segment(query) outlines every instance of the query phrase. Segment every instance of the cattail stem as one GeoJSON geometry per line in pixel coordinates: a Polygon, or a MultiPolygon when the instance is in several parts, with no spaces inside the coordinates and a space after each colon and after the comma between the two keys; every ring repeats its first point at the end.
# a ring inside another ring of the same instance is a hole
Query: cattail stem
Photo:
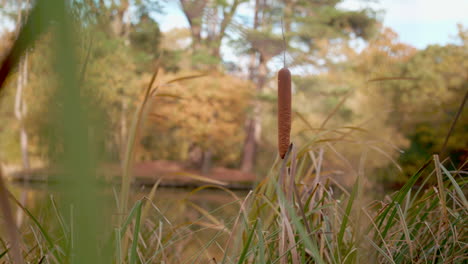
{"type": "Polygon", "coordinates": [[[283,159],[285,155],[288,150],[290,143],[291,119],[291,74],[288,68],[282,68],[278,73],[278,148],[280,156],[283,159]]]}

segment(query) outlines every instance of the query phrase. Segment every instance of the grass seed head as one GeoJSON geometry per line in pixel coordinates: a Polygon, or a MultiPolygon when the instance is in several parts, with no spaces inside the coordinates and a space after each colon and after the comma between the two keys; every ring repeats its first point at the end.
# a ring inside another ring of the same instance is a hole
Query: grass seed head
{"type": "Polygon", "coordinates": [[[278,147],[281,158],[284,158],[290,144],[291,118],[291,74],[288,68],[282,68],[278,73],[278,147]]]}

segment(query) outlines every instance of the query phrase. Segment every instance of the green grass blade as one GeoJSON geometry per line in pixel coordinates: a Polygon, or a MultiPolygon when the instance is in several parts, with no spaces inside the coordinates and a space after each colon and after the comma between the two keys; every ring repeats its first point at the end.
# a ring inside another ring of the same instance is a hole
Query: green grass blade
{"type": "Polygon", "coordinates": [[[401,209],[401,205],[397,205],[398,212],[400,219],[400,220],[404,234],[404,238],[408,246],[411,258],[412,260],[413,258],[413,247],[412,242],[413,242],[411,237],[410,232],[408,228],[408,224],[407,224],[405,219],[405,215],[401,209]]]}
{"type": "Polygon", "coordinates": [[[121,232],[120,228],[116,228],[115,231],[115,242],[116,252],[115,250],[116,258],[117,262],[115,263],[119,264],[123,263],[122,260],[122,256],[123,256],[122,252],[121,237],[121,232]]]}
{"type": "Polygon", "coordinates": [[[142,203],[141,200],[138,200],[133,207],[130,212],[124,223],[121,228],[121,237],[119,238],[122,238],[125,234],[129,224],[131,223],[133,216],[138,212],[136,211],[141,210],[142,203]]]}
{"type": "Polygon", "coordinates": [[[453,177],[449,171],[440,163],[439,162],[439,166],[449,179],[451,182],[463,204],[465,208],[468,208],[468,202],[465,195],[464,194],[463,190],[460,187],[457,182],[453,177]]]}
{"type": "Polygon", "coordinates": [[[423,171],[431,164],[431,160],[428,160],[413,176],[409,178],[407,183],[399,190],[395,197],[392,201],[392,203],[388,205],[386,209],[378,215],[376,220],[378,228],[381,228],[386,220],[387,220],[386,224],[382,233],[382,237],[385,238],[387,233],[393,225],[393,221],[396,215],[396,211],[395,204],[402,204],[402,203],[408,192],[421,176],[423,171]],[[392,211],[390,217],[386,218],[390,211],[392,211]]]}
{"type": "Polygon", "coordinates": [[[57,218],[59,222],[60,226],[62,230],[63,235],[67,238],[68,241],[69,237],[69,229],[66,225],[58,209],[57,205],[53,196],[51,195],[50,197],[51,203],[57,218]]]}
{"type": "Polygon", "coordinates": [[[262,231],[263,224],[260,218],[256,221],[258,222],[257,227],[258,246],[259,263],[261,264],[265,264],[266,263],[265,258],[265,244],[264,237],[262,231]]]}
{"type": "Polygon", "coordinates": [[[255,232],[257,226],[258,220],[256,220],[253,227],[252,228],[249,234],[246,244],[245,244],[239,259],[238,264],[242,264],[246,260],[247,254],[249,250],[251,242],[252,242],[253,236],[255,232]]]}
{"type": "Polygon", "coordinates": [[[385,251],[376,244],[370,239],[366,237],[369,243],[384,257],[389,263],[396,264],[392,258],[392,257],[386,254],[385,251]]]}
{"type": "Polygon", "coordinates": [[[343,241],[344,235],[349,219],[354,201],[357,195],[359,187],[359,177],[358,177],[353,187],[353,189],[350,197],[348,201],[346,209],[345,214],[343,218],[338,236],[338,246],[341,250],[344,249],[343,241]]]}
{"type": "Polygon", "coordinates": [[[135,227],[133,235],[133,239],[132,244],[130,255],[130,262],[128,263],[132,264],[136,263],[137,253],[138,238],[140,229],[141,207],[142,209],[141,203],[142,205],[141,200],[140,200],[137,207],[136,212],[135,227]]]}
{"type": "Polygon", "coordinates": [[[50,236],[39,222],[32,214],[29,210],[22,205],[8,190],[10,198],[11,199],[17,204],[17,206],[22,209],[34,223],[37,227],[44,238],[47,242],[48,249],[54,256],[57,260],[61,259],[55,249],[55,244],[51,237],[50,236]]]}
{"type": "Polygon", "coordinates": [[[4,252],[0,253],[0,259],[6,255],[8,253],[9,249],[6,249],[4,252]]]}
{"type": "MultiPolygon", "coordinates": [[[[187,261],[193,258],[195,259],[190,263],[194,264],[199,263],[199,259],[200,257],[203,253],[206,253],[206,251],[212,244],[216,242],[216,241],[223,232],[224,231],[218,231],[210,240],[209,242],[204,245],[203,246],[196,255],[195,255],[191,257],[186,261],[185,260],[184,264],[189,262],[187,261]]],[[[221,263],[225,263],[223,260],[221,263]]]]}
{"type": "Polygon", "coordinates": [[[279,203],[284,205],[284,209],[288,212],[293,224],[297,231],[300,237],[304,242],[306,248],[310,250],[316,262],[321,264],[325,263],[321,256],[320,256],[318,248],[316,244],[311,240],[310,235],[312,234],[308,234],[305,227],[301,222],[301,219],[296,213],[290,204],[286,202],[284,195],[280,188],[281,187],[276,183],[277,194],[279,199],[279,203]]]}

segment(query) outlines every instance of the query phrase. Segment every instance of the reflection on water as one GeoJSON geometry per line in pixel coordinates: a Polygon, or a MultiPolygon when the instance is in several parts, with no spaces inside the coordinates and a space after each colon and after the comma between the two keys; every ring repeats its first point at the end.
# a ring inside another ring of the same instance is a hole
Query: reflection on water
{"type": "MultiPolygon", "coordinates": [[[[216,189],[205,189],[197,191],[177,188],[161,188],[157,189],[152,200],[148,203],[150,188],[133,188],[130,204],[134,204],[137,200],[142,199],[148,206],[147,213],[142,226],[139,247],[140,258],[144,259],[146,263],[158,263],[164,261],[168,263],[207,263],[207,261],[219,260],[223,259],[224,249],[231,229],[240,209],[240,204],[248,193],[244,191],[236,191],[232,193],[216,189]]],[[[10,187],[17,198],[23,192],[27,193],[26,206],[31,213],[45,229],[51,237],[57,241],[66,237],[64,230],[71,226],[67,223],[68,216],[58,216],[58,207],[67,206],[60,203],[60,194],[53,191],[54,187],[43,184],[27,185],[14,184],[10,187]]],[[[119,187],[109,187],[104,190],[103,199],[107,199],[110,205],[102,215],[107,218],[110,226],[109,233],[115,232],[116,222],[117,203],[115,198],[119,187]]],[[[25,216],[21,228],[24,241],[34,250],[43,250],[42,248],[34,249],[43,239],[34,227],[32,228],[33,223],[30,218],[25,216]]]]}

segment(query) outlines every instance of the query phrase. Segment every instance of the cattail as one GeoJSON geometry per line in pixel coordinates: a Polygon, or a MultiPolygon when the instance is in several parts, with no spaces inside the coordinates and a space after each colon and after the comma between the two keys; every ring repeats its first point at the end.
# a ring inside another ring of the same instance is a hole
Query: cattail
{"type": "Polygon", "coordinates": [[[285,155],[288,150],[290,143],[291,119],[291,74],[288,68],[284,67],[278,73],[278,146],[280,157],[283,159],[285,155]]]}

